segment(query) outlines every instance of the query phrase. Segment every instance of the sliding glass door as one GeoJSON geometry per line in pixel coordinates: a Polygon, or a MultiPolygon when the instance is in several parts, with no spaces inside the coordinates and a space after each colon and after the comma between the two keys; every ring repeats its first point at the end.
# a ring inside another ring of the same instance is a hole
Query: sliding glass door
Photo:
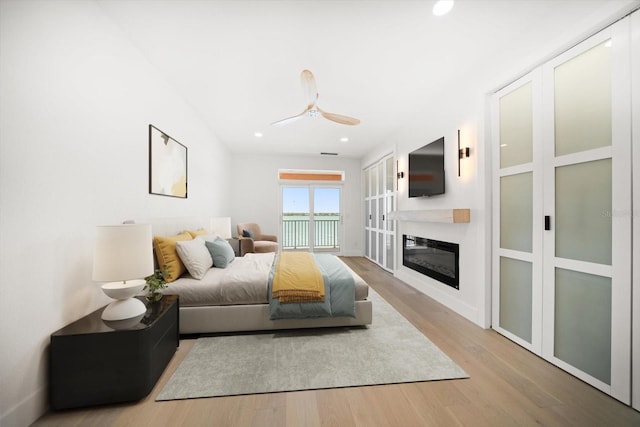
{"type": "Polygon", "coordinates": [[[341,188],[337,186],[304,185],[306,186],[282,186],[282,209],[281,213],[282,223],[282,250],[302,250],[316,252],[320,251],[333,252],[340,252],[341,236],[341,188]]]}

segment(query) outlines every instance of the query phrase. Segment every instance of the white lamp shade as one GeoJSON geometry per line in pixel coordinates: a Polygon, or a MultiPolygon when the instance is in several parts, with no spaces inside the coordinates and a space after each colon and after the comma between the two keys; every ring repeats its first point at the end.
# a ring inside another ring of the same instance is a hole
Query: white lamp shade
{"type": "Polygon", "coordinates": [[[152,274],[154,270],[152,242],[152,233],[150,224],[123,224],[119,225],[98,226],[95,247],[92,277],[94,281],[124,281],[143,278],[152,274]]]}
{"type": "Polygon", "coordinates": [[[213,233],[218,235],[225,239],[232,239],[231,226],[231,217],[219,217],[217,218],[212,218],[213,233]]]}

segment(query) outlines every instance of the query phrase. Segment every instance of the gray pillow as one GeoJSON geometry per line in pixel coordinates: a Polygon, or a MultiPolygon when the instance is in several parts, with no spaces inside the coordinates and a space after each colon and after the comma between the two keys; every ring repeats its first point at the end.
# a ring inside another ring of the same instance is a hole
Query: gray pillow
{"type": "Polygon", "coordinates": [[[226,268],[228,264],[232,262],[235,258],[235,254],[230,244],[224,239],[219,237],[213,241],[205,241],[205,244],[210,253],[213,260],[213,266],[219,268],[226,268]]]}
{"type": "Polygon", "coordinates": [[[253,232],[250,230],[247,229],[243,230],[243,237],[247,237],[253,239],[255,239],[253,232]]]}

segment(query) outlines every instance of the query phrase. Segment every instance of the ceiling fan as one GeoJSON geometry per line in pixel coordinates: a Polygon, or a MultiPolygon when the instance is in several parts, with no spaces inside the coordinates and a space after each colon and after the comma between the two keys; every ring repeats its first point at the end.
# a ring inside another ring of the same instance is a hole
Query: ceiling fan
{"type": "Polygon", "coordinates": [[[317,105],[318,94],[314,77],[311,71],[304,69],[301,74],[301,83],[307,96],[308,102],[307,108],[300,114],[271,123],[272,126],[282,126],[296,121],[306,116],[311,117],[316,117],[321,116],[327,119],[341,124],[350,125],[358,125],[361,121],[359,119],[337,114],[327,112],[319,108],[317,105]]]}

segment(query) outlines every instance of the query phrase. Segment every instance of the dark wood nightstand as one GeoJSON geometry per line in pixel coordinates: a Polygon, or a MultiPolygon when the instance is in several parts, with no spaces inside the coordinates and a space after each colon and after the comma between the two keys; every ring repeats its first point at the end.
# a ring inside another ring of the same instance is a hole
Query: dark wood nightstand
{"type": "Polygon", "coordinates": [[[147,303],[147,310],[142,318],[115,322],[106,322],[101,319],[102,308],[51,334],[50,357],[50,402],[53,410],[137,400],[147,396],[173,356],[179,343],[179,303],[177,295],[166,295],[159,302],[147,303]]]}

